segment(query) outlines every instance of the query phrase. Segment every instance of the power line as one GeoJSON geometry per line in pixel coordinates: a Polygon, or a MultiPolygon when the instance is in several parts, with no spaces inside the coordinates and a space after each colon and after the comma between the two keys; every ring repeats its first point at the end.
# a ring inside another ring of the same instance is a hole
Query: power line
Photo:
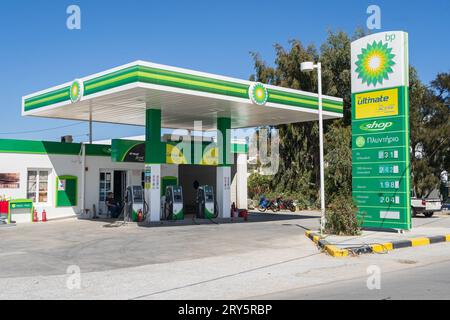
{"type": "Polygon", "coordinates": [[[76,126],[83,124],[85,124],[82,122],[77,123],[68,125],[67,125],[49,128],[37,130],[22,131],[12,132],[6,132],[0,133],[0,135],[12,135],[25,134],[36,133],[54,130],[71,127],[76,126]]]}

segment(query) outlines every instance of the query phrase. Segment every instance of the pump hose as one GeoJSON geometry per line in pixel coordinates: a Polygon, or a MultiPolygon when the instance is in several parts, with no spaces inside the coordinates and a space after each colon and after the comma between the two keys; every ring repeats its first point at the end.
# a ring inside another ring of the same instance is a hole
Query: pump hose
{"type": "Polygon", "coordinates": [[[214,203],[214,219],[217,219],[219,214],[217,200],[215,200],[214,203]]]}
{"type": "Polygon", "coordinates": [[[147,220],[147,216],[149,209],[149,207],[146,201],[144,199],[143,204],[143,220],[145,221],[147,220]]]}
{"type": "Polygon", "coordinates": [[[213,218],[209,218],[208,220],[214,224],[218,225],[220,224],[212,219],[217,219],[219,214],[218,211],[218,205],[216,199],[214,202],[214,214],[213,218]]]}

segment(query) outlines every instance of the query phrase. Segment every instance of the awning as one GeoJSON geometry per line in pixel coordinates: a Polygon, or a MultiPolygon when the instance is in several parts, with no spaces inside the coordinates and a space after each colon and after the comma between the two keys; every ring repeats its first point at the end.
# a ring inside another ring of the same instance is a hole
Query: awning
{"type": "MultiPolygon", "coordinates": [[[[22,115],[38,117],[101,122],[145,126],[145,108],[157,108],[162,110],[162,128],[193,129],[194,121],[202,121],[204,130],[215,129],[217,117],[231,117],[232,121],[231,128],[241,128],[318,120],[318,98],[317,94],[274,86],[184,69],[139,61],[79,79],[23,97],[22,102],[22,115]]],[[[324,119],[341,118],[343,113],[343,101],[339,98],[324,96],[323,105],[324,119]]]]}

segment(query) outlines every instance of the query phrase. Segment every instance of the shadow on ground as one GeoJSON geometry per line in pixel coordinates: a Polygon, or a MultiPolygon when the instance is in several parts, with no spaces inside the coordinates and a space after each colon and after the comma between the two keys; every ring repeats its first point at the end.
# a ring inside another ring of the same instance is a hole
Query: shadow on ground
{"type": "MultiPolygon", "coordinates": [[[[184,220],[176,221],[163,221],[152,223],[145,222],[137,223],[136,224],[140,227],[148,228],[161,227],[190,226],[201,225],[211,225],[230,224],[253,223],[258,223],[282,221],[287,221],[318,218],[317,216],[306,213],[305,214],[297,213],[292,214],[284,213],[268,213],[250,212],[247,220],[241,217],[237,218],[218,219],[198,219],[191,215],[186,216],[184,220]]],[[[123,219],[92,219],[91,222],[104,224],[102,225],[106,228],[111,227],[118,227],[125,224],[123,219]]],[[[132,225],[136,222],[128,222],[132,225]]]]}

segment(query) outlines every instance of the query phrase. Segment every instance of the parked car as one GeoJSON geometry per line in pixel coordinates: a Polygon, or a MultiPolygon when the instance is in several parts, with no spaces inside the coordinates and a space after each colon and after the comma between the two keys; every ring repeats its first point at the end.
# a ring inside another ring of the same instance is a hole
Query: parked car
{"type": "Polygon", "coordinates": [[[413,191],[412,190],[411,197],[411,205],[413,216],[417,216],[418,214],[422,214],[426,217],[429,218],[433,216],[435,212],[438,212],[442,210],[442,203],[440,199],[438,198],[418,198],[415,192],[413,191]]]}

